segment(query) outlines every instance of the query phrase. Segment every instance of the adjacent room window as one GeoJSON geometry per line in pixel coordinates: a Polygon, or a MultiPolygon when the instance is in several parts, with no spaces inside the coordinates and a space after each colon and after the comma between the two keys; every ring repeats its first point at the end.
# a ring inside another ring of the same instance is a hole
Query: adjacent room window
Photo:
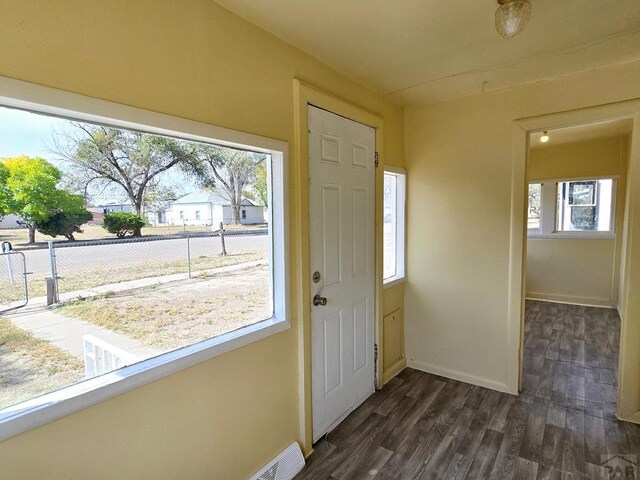
{"type": "Polygon", "coordinates": [[[542,184],[538,183],[530,183],[528,190],[528,230],[540,230],[541,226],[541,205],[542,184]]]}
{"type": "Polygon", "coordinates": [[[405,278],[405,254],[404,250],[405,240],[405,193],[406,175],[402,169],[389,169],[384,172],[384,181],[383,236],[383,278],[385,284],[405,278]]]}
{"type": "Polygon", "coordinates": [[[613,198],[613,179],[603,179],[601,180],[575,181],[563,182],[558,183],[558,192],[557,231],[612,231],[611,221],[613,198]]]}
{"type": "Polygon", "coordinates": [[[582,179],[555,181],[551,180],[538,183],[530,183],[528,187],[528,231],[530,235],[557,236],[577,236],[589,234],[612,234],[614,229],[613,218],[614,220],[616,180],[612,178],[582,179]]]}

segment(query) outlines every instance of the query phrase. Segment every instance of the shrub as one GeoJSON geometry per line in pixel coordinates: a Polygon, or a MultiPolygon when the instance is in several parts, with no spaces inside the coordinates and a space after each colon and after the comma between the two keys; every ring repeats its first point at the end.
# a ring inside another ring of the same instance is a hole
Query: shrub
{"type": "Polygon", "coordinates": [[[114,234],[119,238],[124,238],[128,233],[139,237],[141,228],[145,226],[146,222],[143,216],[138,214],[127,212],[108,212],[103,218],[103,227],[110,233],[114,234]]]}
{"type": "Polygon", "coordinates": [[[81,226],[88,221],[92,220],[93,216],[90,211],[84,210],[70,212],[60,211],[56,212],[45,221],[37,222],[36,229],[42,234],[50,236],[54,238],[61,234],[69,240],[75,240],[74,233],[82,233],[81,226]]]}

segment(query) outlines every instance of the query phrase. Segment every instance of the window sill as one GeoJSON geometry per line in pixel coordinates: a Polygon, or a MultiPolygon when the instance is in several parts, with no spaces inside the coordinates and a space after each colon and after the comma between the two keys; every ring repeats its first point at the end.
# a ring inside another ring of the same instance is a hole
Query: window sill
{"type": "Polygon", "coordinates": [[[609,232],[589,232],[585,231],[579,232],[556,232],[548,234],[536,233],[528,232],[527,236],[528,238],[547,239],[615,239],[616,237],[615,233],[609,232]]]}
{"type": "Polygon", "coordinates": [[[393,287],[398,285],[403,284],[406,282],[406,276],[401,276],[403,277],[391,277],[388,279],[383,281],[383,289],[385,289],[393,287]]]}
{"type": "Polygon", "coordinates": [[[0,410],[0,442],[11,437],[97,404],[101,402],[172,374],[259,340],[284,331],[290,328],[289,321],[272,318],[207,340],[163,354],[100,376],[70,386],[0,410]]]}

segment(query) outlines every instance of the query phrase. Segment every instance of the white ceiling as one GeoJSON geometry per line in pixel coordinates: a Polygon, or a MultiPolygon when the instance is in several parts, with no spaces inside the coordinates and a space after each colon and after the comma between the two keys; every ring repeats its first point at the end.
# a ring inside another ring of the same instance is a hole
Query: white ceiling
{"type": "Polygon", "coordinates": [[[581,142],[599,138],[623,137],[632,134],[633,122],[631,119],[623,119],[575,126],[552,130],[548,130],[549,141],[545,143],[539,142],[543,132],[532,133],[530,139],[530,144],[531,148],[544,148],[562,144],[581,142]]]}
{"type": "Polygon", "coordinates": [[[501,89],[607,65],[640,60],[640,0],[531,0],[533,7],[532,19],[523,33],[514,40],[505,40],[495,32],[494,13],[498,4],[493,0],[215,0],[222,6],[330,65],[351,78],[371,87],[400,105],[429,104],[479,93],[501,89]]]}

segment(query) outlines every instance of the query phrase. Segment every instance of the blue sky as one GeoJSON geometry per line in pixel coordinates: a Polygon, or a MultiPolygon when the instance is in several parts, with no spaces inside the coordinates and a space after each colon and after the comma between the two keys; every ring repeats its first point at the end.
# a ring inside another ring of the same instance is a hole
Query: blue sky
{"type": "Polygon", "coordinates": [[[0,158],[11,157],[20,155],[37,156],[53,161],[56,157],[48,151],[47,145],[51,145],[52,132],[66,124],[66,120],[31,113],[24,111],[0,107],[0,158]]]}
{"type": "MultiPolygon", "coordinates": [[[[64,171],[64,165],[56,161],[56,155],[50,151],[54,131],[63,132],[70,121],[53,117],[4,107],[0,107],[0,158],[14,157],[20,155],[26,155],[32,157],[41,157],[49,161],[64,171]]],[[[163,180],[166,185],[173,185],[179,192],[188,193],[196,188],[195,184],[176,170],[165,175],[163,180]]],[[[126,196],[121,189],[117,188],[93,198],[95,203],[114,203],[125,201],[126,196]]]]}

